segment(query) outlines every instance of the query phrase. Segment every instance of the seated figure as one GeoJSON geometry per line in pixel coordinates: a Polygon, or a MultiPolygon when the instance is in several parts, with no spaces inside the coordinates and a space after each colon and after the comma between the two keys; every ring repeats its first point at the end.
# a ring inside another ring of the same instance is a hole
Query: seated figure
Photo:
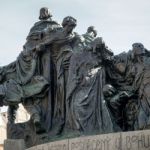
{"type": "MultiPolygon", "coordinates": [[[[108,84],[107,84],[103,87],[103,91],[104,97],[105,99],[108,107],[111,113],[111,115],[113,122],[115,130],[118,131],[134,130],[134,124],[136,119],[136,115],[134,113],[133,115],[133,110],[130,110],[131,104],[135,106],[137,106],[137,105],[133,99],[132,97],[133,95],[134,94],[127,91],[119,91],[119,90],[114,88],[112,85],[108,84]]],[[[137,109],[134,110],[137,111],[137,109]]]]}

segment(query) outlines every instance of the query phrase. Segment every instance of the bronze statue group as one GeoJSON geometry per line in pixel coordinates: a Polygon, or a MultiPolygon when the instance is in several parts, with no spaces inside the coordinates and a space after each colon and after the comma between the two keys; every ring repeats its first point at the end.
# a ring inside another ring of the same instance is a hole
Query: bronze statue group
{"type": "Polygon", "coordinates": [[[90,26],[85,34],[81,35],[73,31],[77,24],[77,20],[70,16],[65,17],[61,25],[52,19],[52,15],[47,7],[40,8],[40,14],[39,21],[31,29],[21,52],[16,60],[10,64],[0,68],[0,106],[8,105],[8,119],[7,132],[8,138],[23,138],[29,147],[40,142],[40,135],[47,135],[48,139],[56,136],[71,135],[76,136],[94,134],[98,134],[125,131],[141,130],[150,128],[150,52],[140,43],[133,43],[132,50],[116,55],[108,48],[102,38],[97,36],[97,32],[94,26],[90,26]],[[30,120],[24,123],[15,124],[15,119],[16,113],[20,102],[30,115],[30,120]]]}

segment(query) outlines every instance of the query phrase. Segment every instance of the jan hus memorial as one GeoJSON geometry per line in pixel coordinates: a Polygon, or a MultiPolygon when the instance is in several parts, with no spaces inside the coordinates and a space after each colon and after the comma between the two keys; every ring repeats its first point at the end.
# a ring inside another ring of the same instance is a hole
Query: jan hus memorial
{"type": "Polygon", "coordinates": [[[71,16],[67,16],[59,23],[53,19],[52,14],[48,8],[44,7],[40,9],[39,17],[39,21],[35,23],[30,30],[22,49],[16,60],[6,66],[0,66],[0,107],[8,106],[8,113],[7,136],[8,140],[5,141],[5,149],[9,150],[9,144],[13,145],[20,140],[25,143],[25,148],[33,149],[31,147],[44,144],[42,150],[110,150],[120,149],[131,150],[141,150],[150,149],[150,58],[150,51],[141,43],[135,41],[131,46],[129,51],[114,55],[113,51],[107,46],[102,37],[97,37],[97,30],[93,25],[89,25],[85,34],[76,33],[74,30],[78,24],[76,19],[71,16]],[[19,104],[22,104],[26,110],[30,115],[30,120],[22,123],[15,123],[15,119],[19,104]],[[46,147],[45,143],[50,144],[46,147]]]}

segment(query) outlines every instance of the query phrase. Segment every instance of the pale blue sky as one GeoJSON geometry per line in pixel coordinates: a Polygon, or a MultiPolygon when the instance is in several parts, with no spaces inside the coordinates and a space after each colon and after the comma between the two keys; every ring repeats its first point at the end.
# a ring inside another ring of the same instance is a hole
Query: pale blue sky
{"type": "Polygon", "coordinates": [[[38,22],[39,10],[43,6],[49,7],[53,14],[53,19],[58,21],[60,23],[65,16],[71,15],[77,19],[78,23],[76,30],[78,32],[81,34],[85,33],[88,26],[93,25],[97,28],[99,34],[98,35],[103,37],[104,40],[108,46],[110,48],[117,54],[122,51],[126,51],[131,48],[132,43],[137,42],[142,42],[146,48],[150,49],[150,0],[0,0],[0,19],[1,17],[0,30],[0,66],[5,65],[15,60],[21,50],[30,29],[37,20],[38,22]]]}

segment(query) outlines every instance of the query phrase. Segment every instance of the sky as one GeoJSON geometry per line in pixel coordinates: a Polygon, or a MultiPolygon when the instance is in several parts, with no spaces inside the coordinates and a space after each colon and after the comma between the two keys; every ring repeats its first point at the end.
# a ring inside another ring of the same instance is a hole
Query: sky
{"type": "Polygon", "coordinates": [[[84,34],[86,31],[88,26],[94,25],[98,31],[98,36],[103,37],[104,40],[109,48],[113,50],[115,54],[121,53],[123,51],[127,51],[132,48],[132,44],[135,42],[139,42],[143,43],[146,48],[150,50],[150,0],[0,0],[0,16],[1,20],[0,27],[0,66],[6,65],[10,63],[16,59],[22,49],[25,42],[30,29],[38,20],[39,14],[39,9],[42,7],[48,7],[53,15],[53,19],[60,23],[61,23],[64,17],[68,16],[72,16],[77,19],[77,28],[74,30],[80,34],[84,34]]]}

